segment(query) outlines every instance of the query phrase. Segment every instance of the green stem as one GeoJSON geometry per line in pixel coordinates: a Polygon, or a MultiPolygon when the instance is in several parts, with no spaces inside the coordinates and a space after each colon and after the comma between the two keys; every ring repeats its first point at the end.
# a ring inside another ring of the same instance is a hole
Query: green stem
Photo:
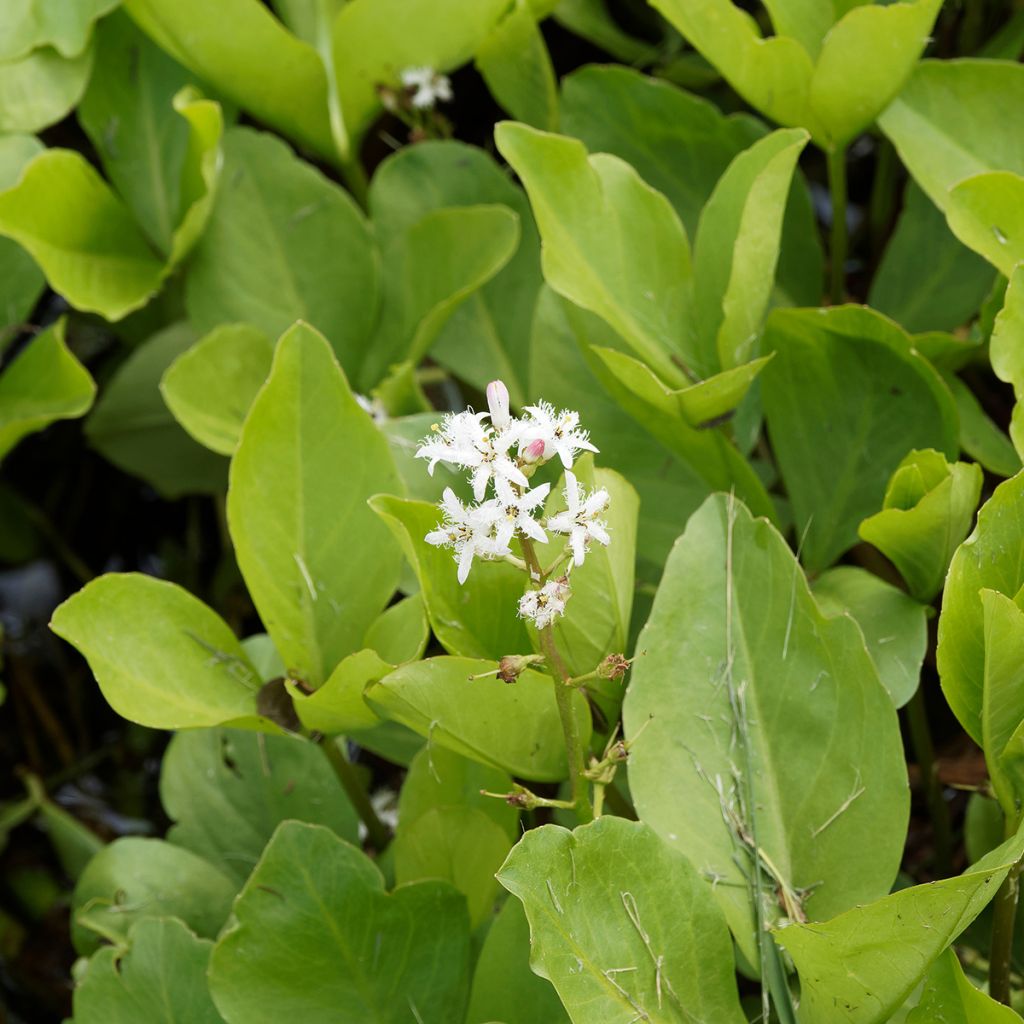
{"type": "Polygon", "coordinates": [[[933,828],[933,841],[935,857],[935,872],[938,877],[949,877],[952,872],[952,832],[948,806],[943,798],[941,784],[938,777],[933,743],[927,717],[922,690],[920,686],[905,707],[905,713],[914,752],[921,775],[933,828]]]}
{"type": "MultiPolygon", "coordinates": [[[[992,998],[1006,1005],[1010,1005],[1010,991],[1012,952],[1019,891],[1018,880],[1022,864],[1018,861],[1009,871],[995,898],[990,953],[989,978],[989,992],[992,998]]],[[[1005,818],[1005,839],[1014,836],[1020,824],[1019,815],[1014,818],[1005,818]]]]}
{"type": "Polygon", "coordinates": [[[349,160],[343,161],[340,165],[340,170],[344,183],[355,200],[364,211],[368,211],[368,178],[357,156],[353,155],[349,160]]]}
{"type": "Polygon", "coordinates": [[[830,249],[831,283],[830,291],[832,305],[843,303],[845,296],[845,267],[848,243],[846,214],[847,200],[846,166],[845,161],[846,152],[844,148],[827,150],[828,177],[832,206],[831,245],[830,249]]]}
{"type": "Polygon", "coordinates": [[[896,199],[897,177],[899,167],[894,146],[886,137],[880,137],[877,143],[877,157],[868,215],[872,260],[876,266],[881,257],[881,253],[893,215],[896,199]]]}
{"type": "Polygon", "coordinates": [[[391,832],[378,816],[352,765],[346,758],[332,737],[324,737],[318,744],[335,773],[342,787],[367,830],[371,843],[378,852],[383,851],[391,840],[391,832]]]}

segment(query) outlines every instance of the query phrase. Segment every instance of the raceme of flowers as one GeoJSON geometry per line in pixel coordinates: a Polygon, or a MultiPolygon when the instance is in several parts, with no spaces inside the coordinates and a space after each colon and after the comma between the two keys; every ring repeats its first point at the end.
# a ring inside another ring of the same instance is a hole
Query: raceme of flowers
{"type": "MultiPolygon", "coordinates": [[[[508,390],[500,380],[487,386],[488,411],[477,413],[471,409],[446,415],[415,453],[426,460],[431,475],[439,461],[468,473],[475,501],[465,504],[447,487],[439,506],[444,518],[425,538],[429,544],[453,548],[460,583],[467,581],[474,559],[489,560],[505,559],[524,566],[510,547],[514,538],[531,551],[533,543],[548,544],[548,531],[567,536],[571,567],[582,565],[592,542],[608,545],[610,538],[602,516],[609,504],[609,494],[603,488],[587,493],[570,469],[581,451],[597,452],[574,410],[558,410],[544,401],[525,407],[523,417],[510,416],[508,390]],[[530,480],[537,468],[557,455],[565,471],[565,510],[545,518],[542,511],[552,485],[530,486],[530,480]]],[[[558,565],[538,572],[536,563],[528,567],[532,585],[519,602],[519,614],[543,629],[563,614],[570,592],[568,571],[554,579],[547,579],[558,565]]]]}

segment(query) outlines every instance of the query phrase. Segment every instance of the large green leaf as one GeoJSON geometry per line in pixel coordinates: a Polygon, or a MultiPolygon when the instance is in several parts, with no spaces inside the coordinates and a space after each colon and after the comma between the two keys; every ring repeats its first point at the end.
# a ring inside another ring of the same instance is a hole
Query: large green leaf
{"type": "Polygon", "coordinates": [[[54,421],[82,416],[92,404],[97,388],[91,376],[67,347],[65,340],[65,323],[63,319],[34,338],[0,374],[0,460],[24,437],[45,427],[54,421]]]}
{"type": "Polygon", "coordinates": [[[0,132],[37,132],[63,119],[79,101],[86,87],[94,65],[94,49],[89,45],[74,57],[66,58],[50,47],[41,47],[20,58],[0,62],[0,132]]]}
{"type": "Polygon", "coordinates": [[[74,991],[74,1024],[137,1024],[141,1021],[159,1021],[163,1024],[223,1024],[207,988],[206,975],[212,943],[197,937],[180,920],[173,918],[141,918],[127,934],[127,950],[108,946],[97,951],[90,960],[74,991]]]}
{"type": "Polygon", "coordinates": [[[208,976],[215,1003],[228,1024],[270,1024],[290,1015],[309,1024],[404,1024],[417,1019],[424,1024],[450,1024],[463,1018],[468,985],[469,925],[463,897],[447,883],[432,880],[404,886],[387,895],[379,869],[357,849],[322,827],[287,821],[278,828],[234,906],[234,922],[214,947],[208,976]]]}
{"type": "Polygon", "coordinates": [[[42,47],[52,47],[64,57],[74,57],[81,53],[88,44],[94,23],[118,5],[121,0],[79,0],[71,6],[59,0],[10,0],[0,11],[0,61],[14,60],[42,47]]]}
{"type": "Polygon", "coordinates": [[[846,306],[822,310],[775,310],[769,318],[763,345],[777,354],[762,374],[762,394],[773,448],[792,503],[804,563],[811,571],[825,568],[856,541],[858,523],[880,507],[888,480],[907,452],[914,448],[935,448],[954,460],[958,452],[958,421],[951,394],[929,363],[914,350],[908,336],[897,325],[866,307],[846,306]]]}
{"type": "Polygon", "coordinates": [[[190,851],[158,839],[123,837],[106,846],[92,859],[79,879],[72,897],[72,937],[76,950],[86,956],[100,945],[101,939],[122,944],[134,923],[145,918],[177,917],[202,938],[215,938],[229,914],[237,886],[233,879],[204,859],[190,851]]]}
{"type": "Polygon", "coordinates": [[[297,159],[283,142],[271,135],[237,127],[224,136],[225,166],[210,221],[189,265],[186,296],[190,318],[202,333],[224,323],[246,321],[275,338],[301,318],[326,335],[347,373],[355,374],[378,314],[379,261],[364,217],[348,195],[309,164],[297,159]]]}
{"type": "Polygon", "coordinates": [[[776,933],[776,939],[794,960],[801,979],[800,1024],[884,1024],[909,995],[941,954],[990,902],[1014,862],[1024,853],[1024,839],[1020,834],[996,849],[960,876],[903,889],[870,903],[850,910],[822,924],[792,925],[776,933]]]}
{"type": "Polygon", "coordinates": [[[321,61],[314,48],[292,36],[259,0],[223,0],[213,7],[203,0],[126,0],[125,8],[140,27],[173,58],[212,85],[222,95],[267,124],[327,160],[336,158],[328,113],[328,81],[321,61]]]}
{"type": "Polygon", "coordinates": [[[400,487],[386,440],[356,401],[325,339],[307,324],[299,323],[280,339],[269,379],[252,406],[232,462],[227,507],[228,522],[241,571],[265,625],[290,671],[315,687],[324,681],[341,659],[358,648],[367,629],[392,596],[398,581],[400,552],[391,535],[365,503],[371,495],[400,487]]]}
{"type": "Polygon", "coordinates": [[[258,391],[269,375],[273,360],[274,344],[260,329],[244,323],[218,326],[177,357],[161,378],[160,391],[169,409],[191,436],[215,452],[229,456],[236,450],[245,418],[258,391]]]}
{"type": "Polygon", "coordinates": [[[526,391],[532,314],[541,280],[538,235],[526,196],[482,149],[450,141],[430,141],[404,148],[382,163],[373,176],[368,202],[378,237],[388,249],[429,212],[443,208],[497,204],[507,206],[519,217],[520,244],[505,266],[459,306],[440,330],[432,344],[431,356],[482,391],[489,381],[498,378],[506,382],[514,405],[521,405],[533,397],[526,391]]]}
{"type": "Polygon", "coordinates": [[[530,831],[521,839],[498,874],[499,881],[523,903],[530,924],[533,970],[553,983],[574,1024],[626,1024],[639,1020],[660,1024],[701,1020],[733,1024],[746,1020],[739,1006],[728,931],[710,890],[687,859],[662,841],[647,825],[614,817],[603,817],[572,832],[552,824],[530,831]]]}
{"type": "Polygon", "coordinates": [[[245,721],[246,725],[255,724],[256,696],[261,682],[242,648],[223,620],[202,602],[174,584],[138,573],[102,575],[60,605],[53,614],[51,629],[85,655],[106,699],[117,712],[127,719],[156,728],[185,728],[245,721]]]}
{"type": "Polygon", "coordinates": [[[996,318],[991,335],[990,346],[990,357],[993,370],[998,378],[1013,386],[1016,403],[1013,410],[1009,431],[1010,437],[1018,454],[1024,453],[1024,349],[1024,268],[1018,268],[1010,277],[1005,295],[1004,305],[996,318]]]}
{"type": "MultiPolygon", "coordinates": [[[[822,919],[888,892],[900,864],[908,812],[908,789],[896,711],[877,674],[857,625],[845,616],[827,618],[819,608],[791,551],[769,522],[754,519],[733,497],[714,495],[695,513],[671,554],[648,621],[636,645],[647,653],[634,664],[624,709],[625,734],[631,740],[630,787],[639,815],[716,885],[715,891],[745,956],[756,964],[758,944],[754,906],[758,891],[783,897],[787,914],[822,919]],[[755,843],[768,876],[759,882],[752,869],[755,843]]],[[[767,917],[780,918],[784,910],[773,899],[767,917]]]]}
{"type": "Polygon", "coordinates": [[[694,314],[696,325],[697,373],[703,377],[739,366],[757,354],[755,348],[774,283],[784,212],[798,158],[808,139],[806,131],[792,129],[777,131],[755,143],[731,162],[703,209],[694,243],[694,314]]]}
{"type": "Polygon", "coordinates": [[[132,351],[110,379],[86,424],[86,433],[91,445],[122,470],[145,479],[165,497],[172,498],[191,493],[223,493],[226,485],[227,461],[194,441],[176,421],[160,394],[160,381],[168,367],[192,345],[195,335],[186,323],[177,323],[163,329],[132,351]]]}
{"type": "Polygon", "coordinates": [[[907,1024],[932,1024],[937,1020],[946,1024],[1018,1024],[1021,1018],[1014,1010],[995,1001],[968,981],[954,951],[948,949],[933,965],[927,976],[921,998],[916,1008],[907,1016],[907,1024]]]}
{"type": "Polygon", "coordinates": [[[441,518],[440,509],[425,502],[382,496],[372,500],[372,507],[393,532],[418,579],[434,634],[447,651],[461,656],[497,659],[507,654],[526,653],[531,648],[524,624],[517,616],[517,603],[526,588],[523,571],[504,562],[478,563],[464,585],[458,583],[455,563],[449,551],[427,544],[424,539],[427,533],[435,529],[441,518]]]}
{"type": "MultiPolygon", "coordinates": [[[[559,781],[568,774],[563,737],[551,678],[534,671],[524,671],[514,685],[497,680],[495,662],[452,657],[437,657],[403,666],[366,688],[366,700],[384,716],[407,726],[428,739],[476,761],[503,770],[516,777],[540,781],[559,781]],[[469,677],[493,672],[481,679],[469,677]]],[[[590,732],[590,714],[585,700],[579,692],[573,694],[573,708],[585,747],[590,732]]]]}
{"type": "Polygon", "coordinates": [[[920,601],[930,602],[941,589],[953,554],[970,529],[981,492],[983,475],[978,464],[957,462],[950,465],[941,453],[930,450],[910,452],[900,463],[887,486],[881,511],[863,521],[859,528],[859,535],[883,552],[901,572],[912,594],[920,601]]]}
{"type": "Polygon", "coordinates": [[[75,307],[116,321],[144,304],[161,286],[165,266],[151,248],[121,200],[113,193],[88,162],[75,151],[54,148],[36,156],[25,169],[18,183],[0,194],[0,232],[23,246],[41,267],[53,289],[63,295],[75,307]]]}
{"type": "Polygon", "coordinates": [[[690,253],[686,233],[670,203],[641,179],[634,169],[619,158],[604,154],[589,156],[581,142],[506,121],[495,130],[496,145],[525,184],[543,241],[542,262],[547,284],[573,302],[601,316],[667,383],[680,387],[690,382],[671,357],[689,357],[688,322],[692,307],[690,253]]]}
{"type": "Polygon", "coordinates": [[[980,510],[974,531],[958,548],[952,559],[946,581],[938,627],[937,663],[943,691],[950,706],[965,729],[979,745],[983,745],[982,712],[986,650],[984,615],[981,593],[983,587],[1015,600],[1024,582],[1024,527],[1019,512],[1024,496],[1024,476],[1024,471],[999,486],[980,510]]]}
{"type": "Polygon", "coordinates": [[[347,841],[358,841],[358,820],[323,753],[313,743],[292,737],[272,736],[233,730],[206,729],[176,733],[167,749],[161,766],[160,795],[166,814],[175,822],[168,835],[169,841],[201,855],[241,885],[246,880],[278,824],[288,818],[324,825],[347,841]]]}
{"type": "Polygon", "coordinates": [[[1024,215],[1020,212],[1024,201],[1024,176],[1007,171],[994,171],[973,176],[958,183],[950,191],[947,215],[950,228],[964,243],[984,257],[1004,275],[1009,276],[1024,257],[1024,215]]]}

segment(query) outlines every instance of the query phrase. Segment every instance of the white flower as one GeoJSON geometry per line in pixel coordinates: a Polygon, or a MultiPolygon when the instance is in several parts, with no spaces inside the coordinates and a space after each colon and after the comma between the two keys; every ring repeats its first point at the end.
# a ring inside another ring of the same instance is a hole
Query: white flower
{"type": "Polygon", "coordinates": [[[479,421],[487,415],[467,410],[457,414],[445,414],[440,424],[432,426],[433,434],[424,439],[416,453],[416,457],[429,459],[428,472],[432,476],[437,463],[441,461],[462,466],[467,453],[471,453],[475,444],[486,437],[486,429],[479,421]]]}
{"type": "Polygon", "coordinates": [[[537,405],[525,407],[530,419],[521,420],[518,430],[521,451],[540,439],[544,444],[543,458],[549,459],[557,452],[565,469],[571,468],[576,455],[581,449],[597,453],[597,448],[589,441],[588,432],[579,428],[579,413],[566,409],[556,412],[552,405],[541,400],[537,405]]]}
{"type": "Polygon", "coordinates": [[[403,87],[412,91],[411,100],[412,106],[418,109],[428,109],[434,107],[437,102],[449,102],[453,97],[450,80],[447,76],[436,72],[432,67],[422,67],[411,67],[402,71],[400,76],[403,87]]]}
{"type": "Polygon", "coordinates": [[[590,541],[595,540],[604,545],[608,545],[610,539],[604,522],[597,517],[607,508],[610,500],[608,492],[602,488],[587,496],[582,493],[575,475],[567,469],[565,473],[566,485],[564,493],[567,509],[549,518],[546,526],[554,532],[568,534],[576,566],[582,565],[590,541]]]}
{"type": "Polygon", "coordinates": [[[557,618],[564,615],[566,603],[571,593],[567,578],[561,577],[547,583],[539,589],[527,591],[519,601],[518,612],[520,617],[531,619],[539,630],[550,625],[557,618]]]}
{"type": "Polygon", "coordinates": [[[536,488],[519,493],[504,479],[498,478],[495,482],[495,488],[502,513],[496,528],[496,538],[499,545],[506,547],[517,529],[540,543],[547,543],[549,539],[540,525],[533,517],[533,511],[544,502],[550,490],[550,484],[546,483],[536,488]]]}
{"type": "Polygon", "coordinates": [[[486,394],[491,422],[494,427],[500,430],[506,429],[510,425],[509,402],[509,394],[507,388],[501,380],[494,380],[487,385],[486,394]]]}
{"type": "Polygon", "coordinates": [[[500,558],[510,553],[508,548],[498,543],[495,537],[495,528],[503,513],[500,503],[493,499],[480,505],[467,506],[462,503],[450,488],[445,488],[440,506],[444,514],[444,521],[424,538],[426,542],[439,547],[453,547],[458,567],[458,581],[463,585],[469,574],[474,556],[486,559],[500,558]]]}

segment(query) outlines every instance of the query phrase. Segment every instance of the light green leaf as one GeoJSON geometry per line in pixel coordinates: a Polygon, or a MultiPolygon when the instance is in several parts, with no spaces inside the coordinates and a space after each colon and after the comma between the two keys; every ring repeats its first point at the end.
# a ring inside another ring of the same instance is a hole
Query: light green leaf
{"type": "Polygon", "coordinates": [[[702,211],[694,246],[694,311],[698,376],[704,377],[745,364],[756,352],[756,345],[773,288],[785,207],[797,161],[809,137],[803,130],[780,130],[763,138],[735,158],[724,173],[702,211]]]}
{"type": "Polygon", "coordinates": [[[1024,840],[1020,835],[1007,841],[960,876],[903,889],[867,905],[856,907],[822,924],[790,925],[774,935],[795,962],[801,981],[800,1024],[884,1024],[909,995],[940,955],[989,903],[1014,862],[1024,853],[1024,840]]]}
{"type": "Polygon", "coordinates": [[[177,917],[201,938],[214,938],[229,915],[237,886],[230,877],[204,859],[188,850],[158,839],[123,837],[103,848],[91,861],[78,881],[72,897],[72,938],[78,954],[89,955],[100,945],[101,938],[121,945],[135,922],[149,918],[177,917]]]}
{"type": "Polygon", "coordinates": [[[575,1024],[627,1024],[638,1019],[658,1024],[704,1020],[732,1024],[746,1020],[739,1006],[728,931],[710,890],[686,858],[664,843],[647,825],[615,817],[603,817],[572,832],[550,824],[528,832],[514,848],[498,875],[499,881],[523,903],[530,926],[532,969],[552,982],[575,1024]]]}
{"type": "Polygon", "coordinates": [[[904,192],[903,209],[871,284],[868,304],[900,323],[908,332],[952,331],[966,322],[976,313],[991,287],[994,275],[992,268],[957,240],[950,230],[942,213],[912,179],[904,192]]]}
{"type": "Polygon", "coordinates": [[[94,23],[116,7],[121,0],[78,0],[75,4],[69,5],[58,0],[9,0],[0,11],[0,61],[9,61],[26,55],[32,50],[49,46],[66,58],[78,56],[88,44],[94,23]]]}
{"type": "Polygon", "coordinates": [[[65,319],[61,320],[35,337],[0,374],[0,461],[24,437],[58,420],[81,417],[91,406],[97,388],[91,376],[67,347],[65,339],[65,319]]]}
{"type": "Polygon", "coordinates": [[[545,979],[533,973],[530,967],[530,929],[522,904],[516,898],[508,898],[487,933],[474,972],[467,1024],[480,1024],[499,1020],[507,1024],[568,1024],[569,1018],[553,986],[545,979]],[[509,999],[509,991],[515,992],[515,999],[509,999]]]}
{"type": "Polygon", "coordinates": [[[648,652],[634,664],[624,707],[625,735],[631,740],[630,787],[639,815],[709,878],[744,955],[752,964],[758,961],[750,840],[755,833],[768,874],[761,884],[769,921],[801,912],[820,920],[888,892],[900,864],[909,808],[906,775],[896,710],[878,678],[858,626],[846,616],[828,618],[821,612],[789,547],[769,523],[755,519],[733,498],[715,494],[695,513],[673,551],[637,648],[648,652]]]}
{"type": "Polygon", "coordinates": [[[38,155],[28,164],[18,184],[0,194],[0,232],[22,245],[42,268],[52,288],[63,295],[75,307],[116,321],[145,304],[161,285],[165,270],[123,204],[79,153],[55,148],[38,155]]]}
{"type": "Polygon", "coordinates": [[[687,323],[692,305],[690,255],[686,233],[666,198],[648,186],[628,164],[608,154],[589,155],[580,142],[509,122],[498,125],[494,136],[499,150],[524,182],[543,241],[542,258],[545,279],[560,294],[605,319],[665,382],[678,388],[690,383],[670,355],[688,355],[687,323]]]}
{"type": "Polygon", "coordinates": [[[269,375],[273,360],[274,344],[260,329],[247,324],[239,323],[218,326],[176,358],[167,369],[160,381],[160,392],[173,415],[191,436],[215,452],[231,456],[237,447],[245,418],[257,393],[269,375]]]}
{"type": "Polygon", "coordinates": [[[478,48],[475,63],[492,94],[502,107],[516,119],[537,128],[552,131],[557,130],[559,113],[556,77],[545,42],[527,0],[516,0],[511,9],[486,37],[478,48]]]}
{"type": "Polygon", "coordinates": [[[517,616],[518,601],[525,589],[525,578],[519,569],[504,562],[483,562],[476,565],[464,585],[459,585],[455,563],[449,551],[425,543],[424,536],[436,527],[442,516],[438,508],[425,502],[382,496],[373,499],[371,506],[392,531],[417,576],[433,631],[439,642],[451,653],[465,656],[496,659],[508,654],[529,652],[531,646],[524,624],[517,616]]]}
{"type": "Polygon", "coordinates": [[[364,641],[365,645],[375,651],[384,659],[395,665],[415,660],[422,656],[430,637],[430,631],[422,595],[418,593],[403,599],[384,610],[368,629],[364,641]]]}
{"type": "Polygon", "coordinates": [[[881,511],[863,521],[859,528],[859,536],[881,550],[899,570],[914,597],[925,603],[931,602],[941,589],[953,554],[970,529],[981,492],[983,475],[979,465],[958,462],[949,464],[941,453],[928,449],[910,452],[900,463],[888,484],[881,511]]]}
{"type": "Polygon", "coordinates": [[[417,1018],[425,1024],[448,1024],[463,1018],[468,985],[469,927],[463,896],[446,883],[431,881],[402,886],[387,895],[379,869],[358,850],[322,827],[287,821],[279,827],[234,906],[234,923],[219,940],[210,959],[209,982],[215,1003],[228,1024],[273,1024],[288,1015],[309,1024],[404,1024],[417,1018]]]}
{"type": "Polygon", "coordinates": [[[1009,433],[1018,454],[1024,453],[1024,407],[1021,403],[1024,398],[1024,269],[1015,269],[1009,280],[1002,309],[997,315],[991,335],[990,348],[990,357],[993,370],[998,378],[1013,385],[1016,402],[1012,416],[1009,433]]]}
{"type": "Polygon", "coordinates": [[[950,706],[965,729],[980,746],[983,742],[982,713],[986,649],[981,591],[986,587],[1014,600],[1024,583],[1024,529],[1019,512],[1024,496],[1024,476],[1023,472],[999,485],[980,511],[974,531],[958,548],[952,559],[946,581],[938,627],[937,663],[943,691],[950,706]]]}
{"type": "Polygon", "coordinates": [[[1020,1016],[1010,1008],[998,1003],[969,982],[954,951],[948,949],[933,965],[928,974],[920,1002],[907,1018],[907,1024],[929,1024],[940,1020],[947,1024],[1019,1024],[1020,1016]]]}
{"type": "Polygon", "coordinates": [[[451,882],[466,898],[472,928],[476,928],[492,917],[498,889],[495,873],[501,866],[512,844],[512,840],[503,829],[481,810],[462,805],[430,809],[410,822],[399,820],[394,842],[395,876],[398,885],[434,878],[451,882]]]}
{"type": "Polygon", "coordinates": [[[163,1024],[221,1024],[222,1019],[212,1003],[205,976],[213,943],[196,937],[181,921],[174,918],[141,918],[128,932],[126,949],[109,946],[98,950],[90,960],[74,991],[75,1024],[137,1024],[141,1021],[159,1021],[163,1024]]]}
{"type": "Polygon", "coordinates": [[[134,722],[156,728],[183,728],[235,723],[256,724],[256,693],[261,682],[234,635],[220,617],[191,594],[174,584],[138,573],[101,575],[58,607],[52,616],[51,629],[85,655],[105,697],[117,713],[134,722]]]}
{"type": "Polygon", "coordinates": [[[972,176],[958,183],[950,190],[947,211],[949,226],[961,241],[980,254],[1006,276],[1011,276],[1016,265],[1024,258],[1024,214],[1020,211],[1024,199],[1024,176],[1006,171],[995,171],[972,176]]]}
{"type": "Polygon", "coordinates": [[[186,301],[193,324],[204,333],[223,323],[245,321],[276,338],[301,318],[327,336],[346,372],[354,375],[378,314],[379,262],[365,218],[348,195],[308,164],[296,158],[285,144],[268,134],[237,127],[228,131],[224,139],[225,165],[210,221],[191,261],[186,284],[186,301]]]}
{"type": "Polygon", "coordinates": [[[291,35],[259,0],[223,0],[213,7],[203,0],[126,0],[125,9],[137,24],[168,54],[252,115],[326,160],[337,159],[328,114],[328,84],[324,68],[315,49],[291,35]],[[231,25],[231,33],[225,33],[225,25],[231,25]]]}
{"type": "Polygon", "coordinates": [[[880,678],[896,707],[901,707],[911,698],[917,689],[927,646],[927,622],[926,609],[902,591],[863,569],[851,566],[838,566],[823,573],[812,582],[812,593],[822,611],[829,616],[848,613],[860,626],[868,650],[880,678]]]}
{"type": "Polygon", "coordinates": [[[334,735],[372,728],[379,724],[381,718],[363,701],[363,693],[366,686],[391,672],[395,666],[383,660],[372,650],[364,649],[344,657],[330,674],[325,682],[311,693],[306,693],[294,682],[286,681],[286,686],[293,700],[297,714],[305,728],[329,735],[334,735]]]}
{"type": "Polygon", "coordinates": [[[190,493],[223,493],[226,485],[227,460],[201,446],[182,429],[164,402],[159,389],[160,380],[169,366],[193,344],[195,336],[186,323],[177,323],[165,328],[131,352],[109,381],[86,425],[86,434],[92,446],[122,470],[145,479],[166,497],[173,498],[190,493]]]}
{"type": "Polygon", "coordinates": [[[94,50],[90,45],[68,60],[49,47],[39,48],[17,59],[0,62],[0,132],[38,132],[63,119],[77,104],[86,88],[94,63],[94,50]]]}
{"type": "MultiPolygon", "coordinates": [[[[35,305],[45,287],[45,278],[32,258],[12,239],[0,238],[0,351],[2,351],[35,305]]],[[[45,147],[34,136],[22,134],[0,135],[0,191],[16,185],[24,167],[45,147]]]]}
{"type": "MultiPolygon", "coordinates": [[[[428,739],[476,761],[508,772],[518,778],[539,781],[559,781],[567,776],[564,740],[559,720],[551,677],[527,670],[514,685],[506,684],[493,675],[471,680],[470,676],[496,672],[497,666],[494,662],[451,657],[436,657],[401,667],[366,688],[365,699],[384,717],[398,721],[428,739]]],[[[573,705],[584,748],[590,735],[590,714],[585,700],[580,693],[573,693],[573,705]]]]}
{"type": "Polygon", "coordinates": [[[307,324],[299,323],[279,340],[270,377],[252,405],[232,464],[226,513],[239,565],[262,620],[290,671],[316,688],[345,656],[359,648],[366,630],[390,599],[397,584],[401,553],[387,530],[365,503],[371,495],[400,487],[386,441],[365,411],[359,407],[325,339],[307,324]]]}
{"type": "MultiPolygon", "coordinates": [[[[988,415],[971,389],[962,379],[946,369],[940,369],[940,374],[953,396],[960,421],[960,444],[963,452],[976,460],[981,467],[1003,478],[1009,478],[1021,469],[1021,459],[1010,438],[988,415]]],[[[1015,432],[1014,422],[1011,418],[1010,430],[1012,436],[1015,432]]]]}
{"type": "Polygon", "coordinates": [[[353,844],[358,841],[358,820],[326,758],[314,743],[293,737],[264,735],[236,730],[206,729],[180,732],[173,737],[161,763],[160,799],[168,816],[175,822],[168,835],[169,841],[202,856],[241,885],[245,882],[278,824],[287,818],[323,825],[353,844]]]}
{"type": "Polygon", "coordinates": [[[958,420],[952,396],[933,368],[914,350],[910,339],[897,325],[866,307],[844,306],[821,310],[775,310],[769,318],[763,346],[777,355],[762,374],[762,396],[773,448],[792,503],[804,563],[812,572],[827,567],[856,541],[858,523],[881,506],[886,483],[910,448],[936,448],[953,460],[958,453],[958,420]]]}
{"type": "Polygon", "coordinates": [[[431,356],[462,379],[483,390],[489,381],[498,378],[506,381],[514,405],[521,405],[533,398],[526,392],[532,313],[541,284],[539,239],[526,196],[488,154],[478,148],[451,141],[428,141],[402,149],[382,163],[374,175],[368,199],[377,236],[387,248],[401,244],[397,241],[429,212],[443,208],[500,204],[508,207],[519,217],[520,237],[518,248],[502,269],[464,300],[440,329],[431,347],[431,356]]]}

